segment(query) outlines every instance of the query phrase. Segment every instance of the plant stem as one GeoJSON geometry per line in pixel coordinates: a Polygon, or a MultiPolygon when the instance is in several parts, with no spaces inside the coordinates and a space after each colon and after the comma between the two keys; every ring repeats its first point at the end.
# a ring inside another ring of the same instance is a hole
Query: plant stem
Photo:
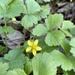
{"type": "Polygon", "coordinates": [[[7,35],[8,34],[4,33],[5,39],[4,38],[6,49],[6,53],[8,51],[7,42],[7,35]]]}
{"type": "MultiPolygon", "coordinates": [[[[8,33],[4,32],[5,40],[4,38],[6,49],[6,53],[8,51],[7,44],[7,34],[8,33]]],[[[4,17],[4,21],[5,25],[4,25],[6,28],[7,24],[6,17],[4,17]]]]}
{"type": "Polygon", "coordinates": [[[6,17],[4,17],[5,28],[7,25],[6,17]]]}

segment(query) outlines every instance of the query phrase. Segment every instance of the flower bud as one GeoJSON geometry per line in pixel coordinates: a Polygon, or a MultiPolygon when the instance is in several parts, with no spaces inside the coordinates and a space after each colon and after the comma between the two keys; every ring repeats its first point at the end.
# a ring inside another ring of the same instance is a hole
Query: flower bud
{"type": "Polygon", "coordinates": [[[17,21],[16,18],[12,18],[12,22],[16,22],[17,21]]]}
{"type": "Polygon", "coordinates": [[[72,2],[72,0],[69,1],[72,2]]]}

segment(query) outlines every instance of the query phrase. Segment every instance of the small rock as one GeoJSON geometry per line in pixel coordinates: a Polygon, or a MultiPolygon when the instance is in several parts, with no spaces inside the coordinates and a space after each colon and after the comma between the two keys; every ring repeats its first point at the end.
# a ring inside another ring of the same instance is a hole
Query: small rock
{"type": "MultiPolygon", "coordinates": [[[[7,34],[7,44],[10,49],[16,48],[20,46],[20,44],[24,43],[25,41],[25,36],[19,31],[15,30],[13,34],[7,34]]],[[[4,34],[3,33],[1,36],[3,40],[3,43],[5,38],[4,34]]]]}

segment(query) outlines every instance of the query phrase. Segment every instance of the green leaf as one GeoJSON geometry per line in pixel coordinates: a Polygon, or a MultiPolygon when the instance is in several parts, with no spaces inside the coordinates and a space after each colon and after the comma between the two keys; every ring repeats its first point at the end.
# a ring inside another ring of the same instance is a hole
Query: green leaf
{"type": "Polygon", "coordinates": [[[28,45],[27,41],[25,41],[23,46],[25,50],[27,50],[25,49],[29,46],[28,45]]]}
{"type": "Polygon", "coordinates": [[[75,58],[75,48],[72,47],[70,51],[73,55],[75,58]]]}
{"type": "Polygon", "coordinates": [[[19,56],[23,51],[23,49],[18,48],[11,50],[8,52],[9,53],[4,55],[4,59],[9,61],[14,60],[17,56],[18,58],[18,54],[19,56]]]}
{"type": "Polygon", "coordinates": [[[57,48],[57,46],[53,46],[51,47],[46,44],[44,40],[46,39],[44,37],[40,37],[39,40],[39,44],[38,45],[42,48],[41,52],[43,53],[44,52],[49,52],[49,53],[55,49],[57,48]]]}
{"type": "Polygon", "coordinates": [[[39,4],[34,0],[30,1],[32,0],[27,0],[26,2],[27,6],[25,6],[25,13],[26,15],[22,18],[21,23],[23,27],[24,25],[24,28],[28,29],[28,28],[33,26],[33,24],[37,24],[40,19],[41,21],[41,18],[46,18],[49,13],[49,11],[47,7],[46,6],[42,6],[42,9],[39,4]],[[27,7],[27,8],[26,9],[26,7],[27,7]],[[31,8],[32,8],[32,9],[31,10],[31,8]]]}
{"type": "Polygon", "coordinates": [[[4,63],[5,62],[6,63],[4,59],[4,57],[0,57],[0,62],[4,63]]]}
{"type": "Polygon", "coordinates": [[[5,33],[3,32],[8,33],[13,33],[14,31],[14,29],[10,26],[5,26],[7,27],[3,26],[5,27],[0,26],[0,34],[5,33]]]}
{"type": "Polygon", "coordinates": [[[73,67],[70,59],[68,58],[70,57],[68,57],[62,53],[57,50],[53,50],[55,51],[51,52],[51,54],[59,67],[61,64],[61,67],[63,70],[68,71],[72,70],[73,67]]]}
{"type": "Polygon", "coordinates": [[[13,33],[14,31],[14,30],[11,26],[7,26],[3,28],[4,32],[7,33],[13,33]]]}
{"type": "Polygon", "coordinates": [[[42,13],[41,11],[40,15],[42,18],[46,18],[49,13],[49,10],[47,6],[42,6],[42,13]]]}
{"type": "Polygon", "coordinates": [[[4,33],[3,28],[4,27],[0,26],[0,34],[4,33]]]}
{"type": "Polygon", "coordinates": [[[0,14],[4,16],[4,15],[6,12],[6,6],[2,3],[0,3],[0,14]]]}
{"type": "Polygon", "coordinates": [[[24,69],[25,59],[25,55],[23,54],[19,54],[21,55],[17,55],[19,56],[17,57],[13,60],[9,61],[9,69],[14,69],[19,68],[24,69]]]}
{"type": "Polygon", "coordinates": [[[48,53],[44,53],[42,54],[40,53],[36,55],[32,60],[33,74],[36,75],[56,75],[57,68],[56,67],[55,61],[54,61],[52,56],[48,53]]]}
{"type": "Polygon", "coordinates": [[[21,12],[22,13],[23,13],[25,8],[23,2],[23,0],[0,0],[0,14],[5,17],[12,18],[16,16],[19,16],[21,12]],[[15,7],[15,5],[16,5],[16,6],[15,7]]]}
{"type": "Polygon", "coordinates": [[[72,68],[74,71],[75,73],[75,57],[71,56],[69,57],[73,66],[72,67],[74,68],[72,68]]]}
{"type": "Polygon", "coordinates": [[[0,75],[5,75],[9,67],[10,66],[6,63],[4,63],[0,62],[0,75]]]}
{"type": "Polygon", "coordinates": [[[71,21],[67,20],[68,21],[63,21],[62,29],[65,30],[70,29],[75,27],[71,21]]]}
{"type": "Polygon", "coordinates": [[[26,0],[28,13],[26,14],[33,14],[39,11],[40,11],[41,8],[39,4],[34,0],[26,0]]]}
{"type": "Polygon", "coordinates": [[[24,11],[26,15],[22,18],[21,23],[23,27],[24,25],[24,28],[28,29],[28,28],[33,26],[33,24],[37,24],[38,22],[37,23],[38,19],[35,15],[35,14],[41,10],[41,8],[39,4],[34,0],[26,0],[26,2],[25,11],[24,11]]]}
{"type": "Polygon", "coordinates": [[[42,24],[39,24],[33,29],[33,33],[31,34],[35,35],[40,36],[45,33],[47,32],[47,28],[42,24]]]}
{"type": "Polygon", "coordinates": [[[2,3],[7,6],[12,0],[0,0],[0,3],[2,3]]]}
{"type": "Polygon", "coordinates": [[[75,27],[71,29],[70,28],[70,32],[74,37],[75,35],[75,27]]]}
{"type": "Polygon", "coordinates": [[[27,14],[28,12],[26,6],[24,4],[24,13],[27,14]]]}
{"type": "Polygon", "coordinates": [[[42,20],[40,19],[45,18],[47,17],[48,14],[49,16],[49,11],[48,7],[43,5],[44,6],[42,6],[40,11],[34,14],[36,16],[38,20],[42,20]]]}
{"type": "Polygon", "coordinates": [[[37,18],[33,15],[26,15],[22,18],[21,23],[23,27],[24,25],[24,28],[28,29],[28,28],[33,26],[33,22],[35,24],[37,24],[37,18]]]}
{"type": "Polygon", "coordinates": [[[72,38],[70,42],[70,45],[74,47],[75,47],[75,38],[72,38]]]}
{"type": "Polygon", "coordinates": [[[25,55],[22,53],[24,50],[25,49],[17,48],[15,49],[14,49],[10,51],[9,52],[9,53],[4,55],[4,58],[7,62],[8,60],[9,66],[10,69],[18,68],[22,68],[23,69],[24,68],[25,60],[25,55]]]}
{"type": "Polygon", "coordinates": [[[55,46],[60,45],[63,40],[65,37],[64,33],[59,30],[55,30],[55,31],[48,32],[48,34],[46,36],[45,41],[48,46],[55,46]]]}
{"type": "Polygon", "coordinates": [[[67,30],[63,30],[61,29],[62,32],[67,36],[71,37],[72,39],[72,37],[71,33],[67,30]]]}
{"type": "Polygon", "coordinates": [[[23,70],[19,69],[15,69],[13,70],[9,70],[6,75],[27,75],[23,70]]]}
{"type": "Polygon", "coordinates": [[[3,17],[3,15],[0,15],[0,19],[4,18],[3,17]]]}
{"type": "Polygon", "coordinates": [[[64,34],[65,32],[66,36],[68,36],[72,38],[72,36],[70,32],[69,31],[65,31],[64,29],[64,34]]]}
{"type": "Polygon", "coordinates": [[[6,17],[12,18],[16,16],[19,16],[21,12],[22,14],[24,11],[24,7],[23,0],[12,0],[8,5],[7,10],[6,17]]]}
{"type": "Polygon", "coordinates": [[[63,20],[63,15],[61,14],[53,14],[55,15],[50,14],[46,19],[45,22],[48,29],[49,30],[51,30],[55,28],[55,27],[60,25],[63,20]]]}
{"type": "Polygon", "coordinates": [[[24,70],[26,73],[28,75],[31,73],[32,69],[32,64],[28,57],[25,59],[27,60],[24,66],[24,70]]]}
{"type": "Polygon", "coordinates": [[[47,6],[43,6],[42,5],[41,10],[39,14],[41,18],[46,18],[49,13],[49,10],[47,6]]]}
{"type": "Polygon", "coordinates": [[[71,47],[68,40],[66,38],[61,42],[61,46],[64,50],[66,54],[70,54],[71,47]]]}

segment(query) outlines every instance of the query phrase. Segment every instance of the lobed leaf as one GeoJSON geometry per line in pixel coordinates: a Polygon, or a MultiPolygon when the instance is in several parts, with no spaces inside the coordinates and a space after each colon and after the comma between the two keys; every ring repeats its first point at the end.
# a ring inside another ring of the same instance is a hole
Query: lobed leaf
{"type": "Polygon", "coordinates": [[[0,15],[2,15],[4,17],[12,18],[20,15],[20,13],[23,13],[25,8],[23,2],[23,0],[0,0],[0,15]]]}
{"type": "Polygon", "coordinates": [[[4,55],[4,60],[8,61],[9,65],[10,70],[11,69],[18,68],[22,68],[23,69],[24,68],[25,60],[25,55],[22,53],[24,49],[19,48],[15,48],[17,49],[14,49],[10,51],[9,52],[9,53],[4,55]]]}
{"type": "Polygon", "coordinates": [[[14,29],[10,26],[5,26],[7,27],[3,27],[4,32],[7,33],[13,33],[14,31],[14,29]]]}
{"type": "Polygon", "coordinates": [[[4,63],[0,62],[0,75],[5,75],[9,67],[10,66],[6,63],[4,63]]]}
{"type": "Polygon", "coordinates": [[[27,75],[23,70],[19,69],[15,69],[13,70],[9,70],[6,75],[27,75]]]}
{"type": "Polygon", "coordinates": [[[41,11],[34,15],[38,18],[39,21],[41,18],[46,18],[47,16],[48,14],[49,16],[49,11],[48,7],[43,5],[41,8],[41,11]]]}
{"type": "Polygon", "coordinates": [[[6,12],[6,6],[2,3],[0,3],[0,15],[3,15],[4,16],[6,12]]]}
{"type": "Polygon", "coordinates": [[[75,47],[72,47],[70,51],[73,55],[75,58],[75,47]]]}
{"type": "Polygon", "coordinates": [[[68,58],[70,57],[68,57],[57,50],[54,50],[51,54],[59,67],[61,64],[61,68],[66,71],[68,71],[72,70],[73,66],[70,59],[68,58]]]}
{"type": "Polygon", "coordinates": [[[27,56],[26,58],[26,62],[24,66],[24,70],[26,73],[28,75],[32,72],[32,64],[29,58],[27,56]]]}
{"type": "Polygon", "coordinates": [[[21,0],[12,0],[8,5],[7,10],[6,17],[12,18],[18,16],[20,16],[21,13],[23,13],[25,8],[24,9],[23,1],[21,0]]]}
{"type": "Polygon", "coordinates": [[[34,0],[26,0],[27,8],[28,13],[26,14],[33,14],[39,11],[40,11],[41,8],[39,4],[34,0]]]}
{"type": "Polygon", "coordinates": [[[57,26],[58,26],[62,23],[63,19],[63,15],[61,14],[57,14],[51,15],[51,14],[46,18],[45,22],[48,29],[48,30],[52,30],[53,29],[57,26]]]}
{"type": "Polygon", "coordinates": [[[43,49],[41,50],[42,54],[44,52],[49,52],[49,53],[58,47],[56,46],[51,46],[51,47],[46,44],[44,40],[46,39],[44,37],[40,37],[42,38],[39,38],[39,46],[43,49]]]}
{"type": "Polygon", "coordinates": [[[57,68],[56,67],[55,61],[54,61],[52,56],[48,53],[44,53],[42,54],[41,53],[37,54],[32,60],[32,64],[33,72],[34,75],[56,75],[57,68]]]}
{"type": "Polygon", "coordinates": [[[65,38],[64,39],[61,43],[61,46],[64,50],[67,55],[70,54],[71,47],[68,40],[65,38]]]}
{"type": "Polygon", "coordinates": [[[71,29],[70,28],[70,32],[74,37],[75,35],[75,27],[71,29]]]}
{"type": "Polygon", "coordinates": [[[13,60],[9,61],[9,69],[14,69],[18,68],[23,69],[24,68],[25,60],[25,55],[23,54],[19,54],[21,55],[17,55],[19,56],[17,57],[13,60]]]}
{"type": "Polygon", "coordinates": [[[39,24],[36,26],[35,27],[33,30],[32,34],[35,35],[40,36],[47,32],[47,28],[42,24],[39,24]]]}
{"type": "Polygon", "coordinates": [[[35,24],[37,24],[37,18],[33,15],[26,15],[22,18],[21,23],[23,27],[24,25],[24,28],[28,29],[28,28],[33,26],[33,22],[35,24]]]}
{"type": "Polygon", "coordinates": [[[49,32],[48,33],[45,38],[45,41],[48,46],[55,46],[60,45],[63,40],[65,37],[64,33],[58,30],[53,31],[49,32]]]}
{"type": "Polygon", "coordinates": [[[67,20],[68,21],[63,21],[62,29],[65,30],[70,29],[75,27],[72,22],[67,20]]]}
{"type": "Polygon", "coordinates": [[[70,42],[70,45],[73,47],[75,47],[75,38],[72,38],[70,42]]]}
{"type": "Polygon", "coordinates": [[[11,0],[0,0],[0,3],[2,3],[6,6],[11,2],[13,1],[11,0]]]}
{"type": "Polygon", "coordinates": [[[72,65],[73,68],[72,68],[75,73],[75,57],[73,56],[68,57],[70,58],[72,65]]]}

